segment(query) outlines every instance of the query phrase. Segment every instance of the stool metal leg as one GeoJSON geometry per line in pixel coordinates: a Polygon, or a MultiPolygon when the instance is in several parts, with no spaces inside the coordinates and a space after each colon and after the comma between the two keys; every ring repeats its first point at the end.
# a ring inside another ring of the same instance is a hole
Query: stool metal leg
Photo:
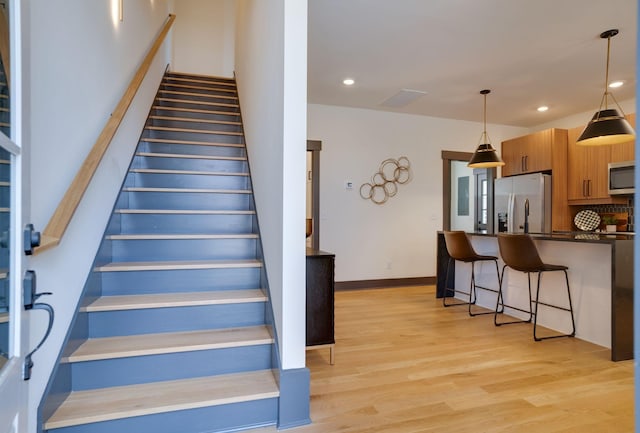
{"type": "Polygon", "coordinates": [[[563,270],[565,277],[566,284],[569,304],[569,309],[565,308],[546,304],[542,304],[558,309],[570,312],[571,318],[572,328],[572,332],[568,334],[564,334],[554,335],[542,337],[538,337],[536,332],[537,328],[537,323],[539,298],[540,284],[542,272],[538,272],[538,281],[536,293],[535,304],[533,335],[535,341],[540,341],[548,339],[558,338],[565,337],[575,337],[575,324],[572,305],[568,276],[567,271],[563,270]]]}
{"type": "Polygon", "coordinates": [[[533,311],[531,307],[532,300],[531,295],[531,288],[530,279],[528,273],[529,299],[529,310],[525,310],[520,308],[505,304],[503,295],[502,286],[504,279],[504,272],[508,265],[504,265],[501,272],[497,305],[496,306],[496,310],[494,313],[494,322],[495,326],[499,326],[504,325],[520,323],[530,323],[534,315],[533,311]],[[518,320],[503,322],[498,322],[498,314],[503,314],[505,306],[506,307],[529,314],[529,318],[525,320],[518,320]],[[499,311],[499,307],[503,307],[501,311],[499,311]]]}
{"type": "Polygon", "coordinates": [[[453,297],[455,298],[455,292],[456,294],[455,284],[453,288],[448,288],[449,272],[451,263],[454,259],[450,257],[447,265],[447,269],[445,277],[445,288],[443,296],[443,306],[446,307],[463,305],[467,305],[467,302],[456,302],[447,304],[446,299],[447,301],[447,294],[451,292],[453,293],[453,297]]]}
{"type": "MultiPolygon", "coordinates": [[[[472,272],[470,290],[469,301],[469,305],[468,312],[471,317],[482,315],[494,314],[494,311],[478,312],[472,312],[472,304],[476,304],[477,300],[477,288],[481,286],[476,286],[475,279],[475,275],[474,268],[475,262],[472,262],[472,272]],[[471,299],[471,292],[473,292],[473,302],[471,299]]],[[[500,284],[500,278],[498,270],[497,260],[495,260],[498,279],[498,283],[500,284]]],[[[494,289],[490,289],[484,288],[487,290],[495,291],[494,289]]]]}

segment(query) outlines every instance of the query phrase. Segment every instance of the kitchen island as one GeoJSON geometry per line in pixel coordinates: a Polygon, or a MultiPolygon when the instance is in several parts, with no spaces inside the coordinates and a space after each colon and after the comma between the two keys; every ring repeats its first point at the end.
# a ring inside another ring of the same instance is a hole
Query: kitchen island
{"type": "MultiPolygon", "coordinates": [[[[611,349],[611,360],[616,361],[633,359],[633,235],[601,233],[572,233],[532,234],[543,262],[568,266],[576,329],[576,337],[611,349]]],[[[503,288],[506,303],[526,308],[528,300],[527,277],[525,273],[507,270],[504,277],[503,288]]],[[[567,304],[563,273],[548,272],[544,274],[539,301],[562,306],[567,304]]],[[[538,325],[564,333],[570,332],[570,320],[567,313],[539,305],[538,325]]],[[[500,257],[496,234],[468,233],[474,247],[478,253],[500,257]]],[[[443,297],[446,268],[449,257],[446,250],[443,233],[439,231],[437,258],[437,297],[443,297]]],[[[470,279],[471,264],[456,262],[448,283],[450,288],[454,284],[457,289],[467,291],[470,279]]],[[[476,279],[478,285],[498,288],[498,283],[493,262],[476,263],[476,279]]],[[[479,289],[477,305],[495,310],[496,294],[479,289]]],[[[505,313],[518,318],[525,318],[524,313],[508,308],[505,313]]],[[[535,276],[532,276],[532,285],[535,291],[535,276]]],[[[500,271],[504,264],[500,261],[500,271]]]]}

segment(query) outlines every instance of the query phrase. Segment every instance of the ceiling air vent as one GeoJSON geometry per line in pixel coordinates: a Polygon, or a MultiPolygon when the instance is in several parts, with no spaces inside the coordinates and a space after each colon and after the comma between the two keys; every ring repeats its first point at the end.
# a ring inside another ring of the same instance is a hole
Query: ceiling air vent
{"type": "Polygon", "coordinates": [[[425,95],[427,92],[423,91],[408,89],[403,89],[399,91],[399,92],[382,102],[381,105],[385,107],[391,107],[396,108],[403,107],[407,105],[417,99],[425,95]]]}

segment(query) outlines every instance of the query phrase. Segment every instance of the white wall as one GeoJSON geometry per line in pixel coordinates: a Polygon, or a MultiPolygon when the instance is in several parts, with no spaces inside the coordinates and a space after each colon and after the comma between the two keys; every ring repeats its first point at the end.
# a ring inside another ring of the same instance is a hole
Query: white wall
{"type": "Polygon", "coordinates": [[[174,2],[174,10],[177,17],[173,37],[173,47],[172,70],[176,71],[215,76],[232,77],[234,68],[235,16],[236,0],[179,0],[174,2]]]}
{"type": "MultiPolygon", "coordinates": [[[[586,126],[586,125],[598,109],[599,101],[594,101],[594,105],[593,110],[568,116],[563,118],[542,124],[530,129],[534,132],[551,128],[556,128],[569,129],[580,126],[586,126]]],[[[625,114],[635,113],[636,111],[635,99],[628,99],[630,100],[618,101],[625,114]]]]}
{"type": "Polygon", "coordinates": [[[274,311],[276,329],[280,339],[280,354],[283,369],[303,368],[305,364],[305,184],[306,158],[306,60],[307,2],[303,0],[239,0],[236,40],[236,69],[246,140],[251,166],[254,190],[274,311]]]}
{"type": "MultiPolygon", "coordinates": [[[[30,12],[31,37],[29,47],[30,75],[28,108],[31,156],[31,217],[37,229],[42,231],[130,81],[167,17],[169,10],[166,1],[125,1],[124,22],[112,19],[111,7],[119,2],[112,0],[67,0],[63,2],[32,0],[30,12]]],[[[113,205],[168,59],[164,54],[167,50],[161,49],[157,58],[94,177],[60,245],[31,259],[29,266],[37,271],[39,290],[54,292],[47,300],[55,308],[56,320],[50,337],[34,358],[33,378],[29,381],[30,431],[35,431],[36,410],[62,344],[113,205]]],[[[45,314],[32,313],[32,342],[44,334],[45,314]]]]}
{"type": "MultiPolygon", "coordinates": [[[[336,253],[336,281],[344,281],[435,276],[436,232],[442,229],[443,197],[441,150],[473,152],[483,129],[481,123],[332,106],[308,104],[308,138],[322,141],[320,160],[320,249],[336,253]],[[408,184],[400,185],[397,195],[383,205],[376,205],[359,197],[359,188],[362,183],[368,182],[383,159],[405,156],[410,160],[414,179],[408,184]],[[348,179],[354,182],[354,190],[346,190],[343,183],[348,179]]],[[[496,148],[503,140],[528,133],[528,129],[488,124],[487,129],[496,148]]]]}

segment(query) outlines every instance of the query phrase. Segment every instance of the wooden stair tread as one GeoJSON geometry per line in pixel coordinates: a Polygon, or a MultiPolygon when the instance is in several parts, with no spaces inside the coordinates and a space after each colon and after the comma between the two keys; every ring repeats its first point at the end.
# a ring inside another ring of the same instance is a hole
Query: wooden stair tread
{"type": "Polygon", "coordinates": [[[240,148],[244,148],[245,144],[228,143],[208,142],[204,141],[190,140],[173,139],[153,138],[143,138],[139,141],[145,142],[156,143],[170,144],[183,145],[195,145],[204,146],[223,147],[240,148]]]}
{"type": "Polygon", "coordinates": [[[242,132],[226,131],[221,131],[202,129],[179,128],[156,126],[147,126],[144,130],[158,131],[169,132],[190,133],[194,133],[216,135],[223,135],[238,136],[242,136],[243,134],[242,132]]]}
{"type": "Polygon", "coordinates": [[[133,173],[152,174],[166,174],[189,175],[194,175],[217,176],[241,176],[245,177],[249,176],[249,173],[233,172],[215,172],[207,171],[187,170],[165,169],[132,169],[129,171],[133,173]]]}
{"type": "MultiPolygon", "coordinates": [[[[176,98],[162,97],[157,97],[156,100],[158,101],[173,102],[191,104],[197,105],[218,106],[234,108],[238,108],[239,106],[238,104],[234,104],[215,102],[204,101],[188,100],[180,99],[176,98]]],[[[233,112],[233,114],[238,114],[240,113],[233,112]]]]}
{"type": "Polygon", "coordinates": [[[248,159],[245,157],[215,156],[208,155],[188,154],[159,153],[150,152],[138,152],[135,156],[150,157],[175,158],[190,159],[222,160],[233,161],[245,161],[248,159]]]}
{"type": "Polygon", "coordinates": [[[191,261],[158,261],[136,262],[115,262],[96,267],[94,271],[101,272],[140,271],[151,270],[174,270],[197,269],[246,268],[257,268],[262,267],[262,262],[257,260],[193,260],[191,261]]]}
{"type": "Polygon", "coordinates": [[[238,112],[234,112],[215,110],[197,109],[193,108],[181,107],[174,107],[158,105],[153,105],[152,109],[156,110],[171,111],[186,113],[210,114],[230,116],[238,116],[241,114],[238,112]]]}
{"type": "Polygon", "coordinates": [[[124,234],[110,235],[106,236],[106,239],[113,240],[178,240],[215,239],[257,239],[259,235],[252,233],[246,234],[124,234]]]}
{"type": "Polygon", "coordinates": [[[10,317],[9,313],[0,313],[0,323],[8,323],[10,318],[10,317]]]}
{"type": "Polygon", "coordinates": [[[129,192],[155,192],[174,193],[208,193],[231,194],[251,194],[251,190],[220,189],[191,188],[177,188],[155,187],[127,187],[122,189],[122,191],[129,192]]]}
{"type": "Polygon", "coordinates": [[[259,302],[266,302],[267,298],[262,289],[249,289],[245,290],[223,290],[200,292],[185,292],[131,295],[102,296],[79,310],[83,312],[93,312],[116,311],[143,309],[178,307],[206,305],[233,304],[259,302]]]}
{"type": "Polygon", "coordinates": [[[255,211],[251,210],[199,210],[193,209],[189,210],[173,209],[116,209],[114,212],[124,214],[157,214],[174,215],[178,214],[195,215],[255,215],[255,211]]]}
{"type": "Polygon", "coordinates": [[[273,343],[273,338],[266,326],[254,326],[252,327],[214,329],[180,332],[132,335],[89,339],[85,341],[70,354],[61,358],[62,363],[82,362],[131,357],[206,350],[248,346],[268,344],[273,343]]]}
{"type": "Polygon", "coordinates": [[[154,115],[150,115],[149,119],[157,120],[180,121],[185,122],[202,123],[224,125],[241,126],[242,124],[241,122],[233,121],[226,121],[206,119],[201,119],[192,117],[162,116],[154,115]]]}
{"type": "Polygon", "coordinates": [[[211,377],[197,378],[94,390],[73,392],[45,423],[45,429],[59,428],[88,423],[181,410],[278,397],[279,392],[271,370],[263,370],[255,372],[231,374],[211,377]]]}
{"type": "Polygon", "coordinates": [[[198,93],[181,91],[173,90],[160,89],[158,93],[165,93],[175,95],[201,97],[210,98],[229,99],[236,100],[239,98],[236,96],[222,95],[218,95],[211,93],[198,93]]]}

